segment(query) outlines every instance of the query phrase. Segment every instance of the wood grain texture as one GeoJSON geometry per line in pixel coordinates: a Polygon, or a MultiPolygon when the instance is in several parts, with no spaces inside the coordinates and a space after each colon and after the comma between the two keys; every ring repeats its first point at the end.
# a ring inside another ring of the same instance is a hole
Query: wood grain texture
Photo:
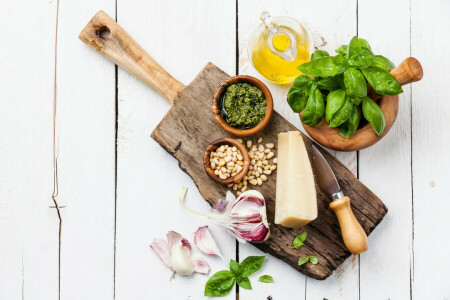
{"type": "Polygon", "coordinates": [[[446,0],[433,1],[433,5],[429,5],[428,1],[411,0],[411,55],[418,57],[424,65],[425,75],[420,85],[411,85],[412,166],[413,214],[412,224],[413,228],[412,244],[413,248],[411,263],[412,282],[411,286],[412,299],[450,299],[449,275],[450,261],[449,251],[450,245],[450,223],[449,219],[450,205],[449,196],[450,192],[449,181],[450,158],[450,108],[447,88],[450,81],[448,69],[450,65],[448,38],[439,38],[448,36],[448,28],[450,28],[450,2],[446,0]],[[436,51],[435,55],[430,49],[436,51]]]}
{"type": "MultiPolygon", "coordinates": [[[[219,84],[229,76],[210,62],[197,76],[191,84],[182,91],[179,98],[175,100],[174,105],[153,132],[152,136],[160,145],[180,162],[179,167],[193,178],[202,196],[212,205],[225,195],[227,188],[211,180],[205,173],[202,165],[203,149],[209,142],[228,135],[215,122],[212,114],[209,109],[210,98],[219,84]]],[[[272,179],[257,189],[264,195],[267,202],[268,218],[271,224],[271,238],[264,244],[255,244],[256,247],[281,259],[304,274],[317,279],[326,279],[350,254],[343,244],[336,217],[328,207],[330,200],[317,186],[319,215],[317,219],[301,229],[290,229],[280,226],[273,225],[275,204],[275,179],[272,179]],[[308,233],[307,245],[299,250],[291,249],[293,239],[305,229],[308,233]],[[307,255],[316,255],[320,262],[316,265],[297,266],[298,258],[307,255]]],[[[360,222],[367,234],[371,233],[387,212],[387,208],[373,193],[358,181],[344,166],[325,151],[322,151],[335,173],[344,193],[351,198],[356,217],[360,222]]],[[[277,133],[297,129],[275,111],[268,127],[261,132],[265,142],[277,143],[277,133]]],[[[310,154],[312,141],[304,135],[305,144],[310,154]]]]}
{"type": "MultiPolygon", "coordinates": [[[[175,280],[169,281],[170,271],[148,246],[154,237],[164,238],[168,230],[175,230],[188,239],[193,247],[193,255],[203,256],[211,267],[210,275],[227,267],[228,263],[217,257],[205,256],[193,244],[194,231],[199,227],[206,225],[205,221],[187,212],[179,205],[178,201],[181,185],[189,188],[185,202],[196,211],[207,211],[210,205],[203,200],[191,178],[178,168],[178,162],[149,137],[171,106],[156,92],[122,69],[118,67],[117,197],[115,299],[165,299],[169,300],[192,299],[203,299],[204,285],[209,276],[198,274],[190,276],[176,276],[175,280]]],[[[209,59],[218,62],[228,74],[234,74],[236,65],[235,59],[236,41],[234,29],[236,18],[235,5],[227,0],[170,1],[148,0],[117,0],[117,19],[120,25],[170,73],[183,83],[189,83],[209,59]]],[[[236,260],[236,242],[234,238],[217,226],[211,224],[209,228],[224,257],[236,260]]],[[[221,300],[236,300],[236,288],[221,300]]],[[[93,53],[99,59],[104,60],[99,54],[93,53]]],[[[211,111],[211,98],[208,104],[211,111]]],[[[92,52],[87,46],[78,42],[92,52]]]]}
{"type": "MultiPolygon", "coordinates": [[[[360,256],[360,299],[410,299],[412,247],[411,158],[411,95],[409,86],[403,86],[404,93],[399,95],[399,108],[396,122],[386,137],[374,146],[360,151],[359,158],[359,179],[380,196],[389,208],[389,213],[374,233],[369,239],[369,249],[360,256]]],[[[405,57],[413,55],[422,61],[422,57],[410,53],[410,42],[409,31],[410,19],[409,0],[392,1],[386,0],[374,2],[369,0],[360,0],[358,6],[358,33],[360,37],[368,40],[374,53],[388,57],[397,66],[405,57]],[[387,22],[378,22],[378,15],[383,15],[388,20],[395,20],[395,24],[387,22]]],[[[424,84],[422,80],[410,86],[420,86],[424,84]]],[[[429,72],[424,64],[425,74],[429,72]]]]}
{"type": "Polygon", "coordinates": [[[109,0],[100,0],[79,5],[75,0],[61,1],[59,13],[58,56],[57,70],[56,121],[58,153],[58,168],[57,177],[59,194],[57,200],[61,208],[62,227],[61,238],[61,299],[112,299],[114,294],[114,288],[115,188],[115,120],[116,116],[115,99],[115,67],[75,38],[80,30],[100,7],[114,15],[115,3],[109,0]],[[77,72],[73,72],[76,65],[77,72]]]}
{"type": "Polygon", "coordinates": [[[57,9],[56,2],[13,2],[1,2],[0,17],[0,33],[7,42],[8,46],[0,47],[0,116],[0,278],[0,299],[10,300],[27,299],[58,299],[59,289],[59,219],[52,196],[54,187],[53,132],[55,45],[55,29],[57,9]]]}

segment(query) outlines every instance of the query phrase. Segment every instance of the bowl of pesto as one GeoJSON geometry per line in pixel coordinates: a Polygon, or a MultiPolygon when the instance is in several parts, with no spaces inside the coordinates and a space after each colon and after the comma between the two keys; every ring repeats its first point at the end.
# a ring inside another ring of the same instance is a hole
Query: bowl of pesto
{"type": "Polygon", "coordinates": [[[244,75],[240,75],[231,77],[223,82],[221,84],[214,93],[212,105],[212,109],[215,120],[224,130],[233,135],[238,136],[250,136],[259,132],[265,128],[269,122],[273,111],[273,100],[270,92],[266,85],[255,77],[244,75]]]}

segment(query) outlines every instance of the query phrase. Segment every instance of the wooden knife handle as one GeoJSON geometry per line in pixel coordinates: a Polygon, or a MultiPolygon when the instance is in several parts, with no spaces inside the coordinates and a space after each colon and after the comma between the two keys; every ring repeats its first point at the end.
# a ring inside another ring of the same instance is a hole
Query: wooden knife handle
{"type": "MultiPolygon", "coordinates": [[[[389,72],[399,82],[401,86],[414,82],[422,80],[423,74],[423,69],[420,63],[416,58],[412,57],[408,57],[399,65],[389,72]]],[[[375,100],[380,99],[382,96],[376,93],[370,85],[368,85],[368,96],[375,100]]]]}
{"type": "Polygon", "coordinates": [[[338,219],[340,226],[344,242],[347,248],[351,253],[356,255],[365,252],[368,248],[368,241],[367,236],[365,232],[356,218],[353,213],[350,204],[350,197],[344,197],[330,203],[330,207],[335,213],[338,219]]]}
{"type": "Polygon", "coordinates": [[[185,86],[174,78],[167,72],[122,28],[108,15],[104,11],[100,10],[90,21],[81,32],[79,35],[80,40],[89,45],[101,54],[124,69],[138,78],[165,97],[171,105],[185,86]]]}

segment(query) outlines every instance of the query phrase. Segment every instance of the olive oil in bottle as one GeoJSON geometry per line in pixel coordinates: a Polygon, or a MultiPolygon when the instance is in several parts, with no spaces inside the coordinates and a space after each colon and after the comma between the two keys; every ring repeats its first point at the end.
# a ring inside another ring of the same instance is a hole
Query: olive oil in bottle
{"type": "Polygon", "coordinates": [[[253,65],[258,72],[267,79],[275,83],[282,84],[286,84],[292,82],[301,72],[296,68],[300,65],[310,60],[310,54],[313,48],[311,37],[302,24],[292,18],[284,17],[271,18],[266,11],[261,16],[262,24],[254,31],[249,44],[249,57],[253,65]]]}

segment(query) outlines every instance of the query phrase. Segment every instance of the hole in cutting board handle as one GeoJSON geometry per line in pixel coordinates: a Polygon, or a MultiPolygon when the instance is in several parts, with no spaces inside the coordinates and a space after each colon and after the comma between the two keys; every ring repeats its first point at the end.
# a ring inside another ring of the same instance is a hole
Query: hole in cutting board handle
{"type": "Polygon", "coordinates": [[[95,33],[96,33],[97,36],[102,39],[107,39],[110,35],[110,29],[106,26],[102,26],[98,28],[95,33]]]}

